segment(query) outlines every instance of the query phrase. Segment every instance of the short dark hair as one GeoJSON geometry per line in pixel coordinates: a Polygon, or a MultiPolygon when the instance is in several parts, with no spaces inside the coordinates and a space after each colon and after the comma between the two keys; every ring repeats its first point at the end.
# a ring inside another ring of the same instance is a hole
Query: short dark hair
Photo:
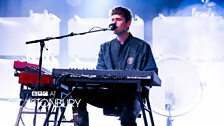
{"type": "Polygon", "coordinates": [[[120,15],[125,18],[125,20],[126,22],[132,19],[132,15],[130,10],[127,8],[119,6],[118,6],[116,7],[115,7],[111,10],[110,15],[111,16],[116,14],[120,15]]]}

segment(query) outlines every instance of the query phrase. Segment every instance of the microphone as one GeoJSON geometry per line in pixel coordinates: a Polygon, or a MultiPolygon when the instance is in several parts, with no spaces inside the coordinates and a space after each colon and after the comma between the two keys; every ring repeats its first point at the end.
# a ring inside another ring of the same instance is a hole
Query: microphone
{"type": "Polygon", "coordinates": [[[111,23],[109,26],[109,30],[113,30],[112,31],[116,29],[117,27],[115,23],[111,23]]]}

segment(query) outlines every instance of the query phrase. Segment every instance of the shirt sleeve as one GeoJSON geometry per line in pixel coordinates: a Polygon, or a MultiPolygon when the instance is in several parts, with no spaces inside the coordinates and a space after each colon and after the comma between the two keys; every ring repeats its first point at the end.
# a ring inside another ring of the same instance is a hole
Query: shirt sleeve
{"type": "Polygon", "coordinates": [[[103,45],[101,45],[100,48],[100,50],[98,54],[98,58],[97,62],[96,69],[106,69],[106,66],[105,61],[103,55],[103,45]]]}
{"type": "Polygon", "coordinates": [[[158,75],[158,69],[153,55],[150,45],[148,45],[145,52],[146,52],[144,55],[142,68],[144,72],[145,71],[155,71],[158,75]]]}

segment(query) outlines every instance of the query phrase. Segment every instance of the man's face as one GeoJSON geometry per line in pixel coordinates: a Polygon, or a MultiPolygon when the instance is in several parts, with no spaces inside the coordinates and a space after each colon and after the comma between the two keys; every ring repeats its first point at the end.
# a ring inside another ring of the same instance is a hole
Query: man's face
{"type": "Polygon", "coordinates": [[[111,21],[116,24],[117,28],[114,30],[114,34],[120,35],[127,31],[128,31],[128,27],[130,26],[130,21],[126,22],[124,17],[123,17],[120,15],[114,14],[116,15],[112,15],[111,17],[111,21]]]}

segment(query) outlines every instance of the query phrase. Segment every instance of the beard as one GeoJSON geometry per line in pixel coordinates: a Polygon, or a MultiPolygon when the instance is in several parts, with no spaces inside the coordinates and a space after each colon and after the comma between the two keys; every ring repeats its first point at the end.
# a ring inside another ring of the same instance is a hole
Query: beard
{"type": "Polygon", "coordinates": [[[122,35],[126,32],[126,29],[122,29],[124,30],[114,31],[114,34],[119,35],[117,36],[122,35]]]}

